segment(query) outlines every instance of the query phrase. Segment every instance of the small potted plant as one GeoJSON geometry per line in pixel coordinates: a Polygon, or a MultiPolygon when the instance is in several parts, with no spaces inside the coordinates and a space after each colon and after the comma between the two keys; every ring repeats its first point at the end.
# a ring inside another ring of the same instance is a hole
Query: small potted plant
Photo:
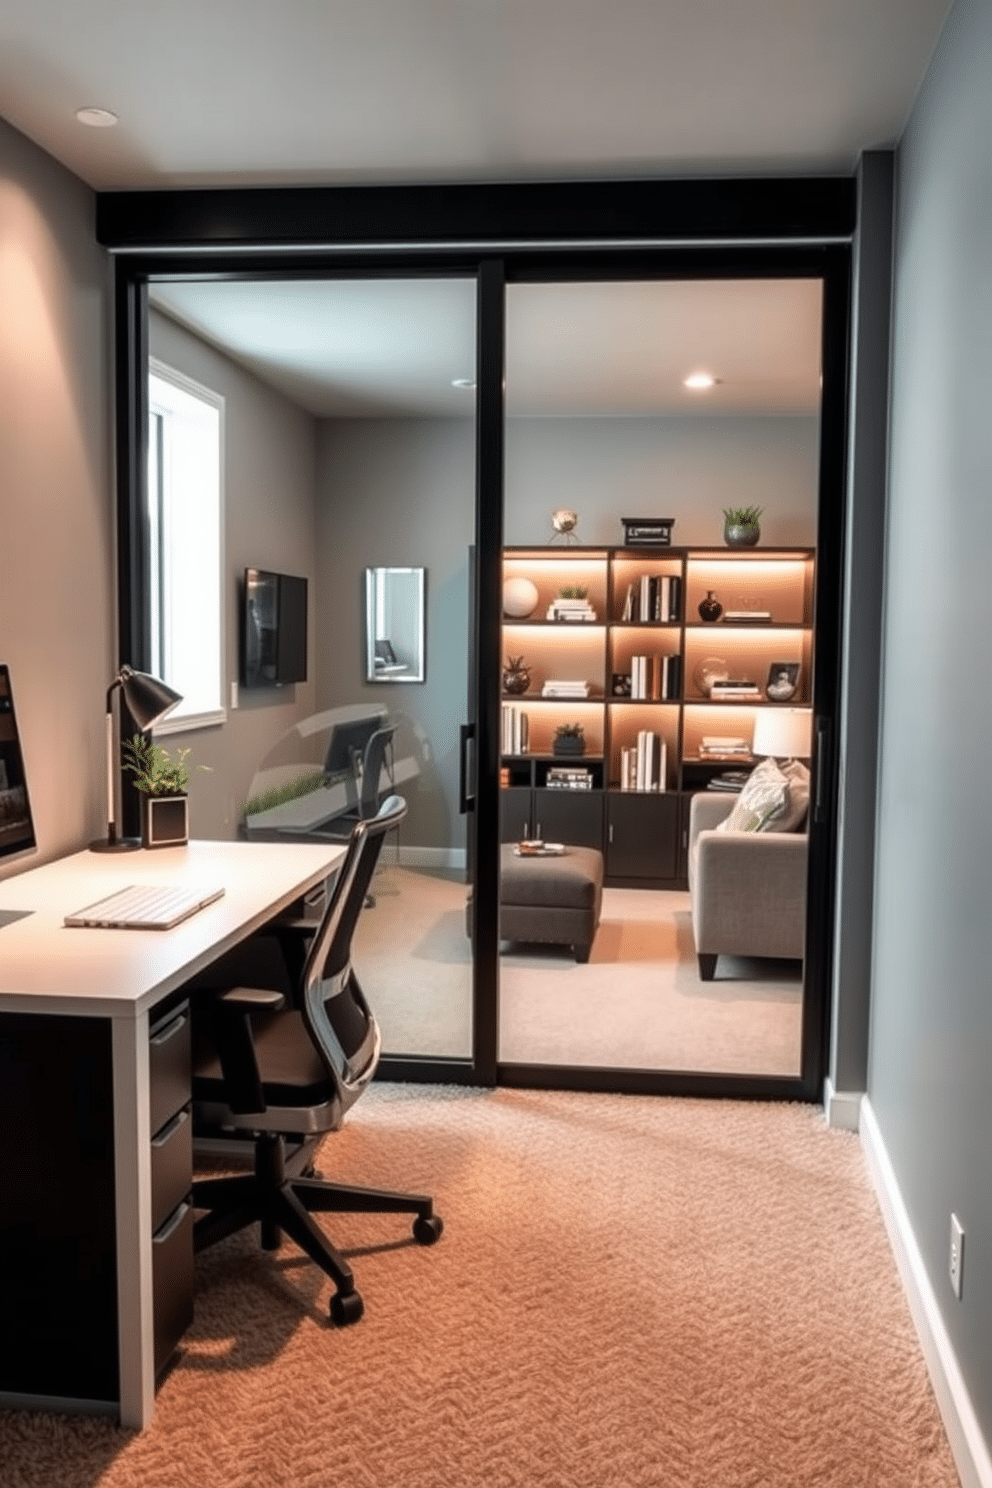
{"type": "MultiPolygon", "coordinates": [[[[124,767],[133,775],[135,785],[142,797],[142,845],[147,848],[181,845],[188,841],[188,803],[187,794],[190,766],[188,762],[190,747],[177,748],[174,754],[145,736],[137,733],[123,745],[124,767]]],[[[200,765],[197,769],[207,771],[210,766],[200,765]]]]}
{"type": "Polygon", "coordinates": [[[759,519],[763,509],[754,505],[723,509],[724,523],[724,538],[727,545],[733,547],[750,547],[756,545],[760,537],[759,519]]]}
{"type": "Polygon", "coordinates": [[[530,685],[531,677],[531,669],[525,662],[523,656],[514,656],[510,655],[503,671],[503,689],[506,694],[513,695],[521,695],[527,691],[530,685]]]}
{"type": "Polygon", "coordinates": [[[585,748],[584,728],[580,723],[571,722],[562,724],[556,728],[553,744],[553,754],[558,755],[583,755],[585,748]]]}

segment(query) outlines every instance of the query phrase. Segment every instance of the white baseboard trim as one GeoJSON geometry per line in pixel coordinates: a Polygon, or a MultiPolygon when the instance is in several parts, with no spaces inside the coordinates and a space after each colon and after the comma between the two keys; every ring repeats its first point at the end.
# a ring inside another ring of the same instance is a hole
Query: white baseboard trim
{"type": "Polygon", "coordinates": [[[924,1355],[939,1408],[963,1488],[992,1488],[992,1461],[924,1265],[884,1142],[867,1095],[861,1102],[861,1142],[924,1355]]]}
{"type": "Polygon", "coordinates": [[[835,1089],[831,1080],[828,1076],[824,1082],[823,1102],[826,1119],[829,1126],[857,1133],[859,1129],[862,1092],[840,1092],[835,1089]]]}
{"type": "Polygon", "coordinates": [[[462,848],[440,848],[412,846],[400,844],[398,849],[392,844],[387,844],[382,856],[384,862],[412,867],[464,870],[466,866],[466,850],[462,848]]]}

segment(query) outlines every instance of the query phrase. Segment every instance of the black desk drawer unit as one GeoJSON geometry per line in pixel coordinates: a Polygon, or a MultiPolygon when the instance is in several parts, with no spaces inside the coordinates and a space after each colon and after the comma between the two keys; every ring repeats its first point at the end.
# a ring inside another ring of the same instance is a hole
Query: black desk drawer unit
{"type": "Polygon", "coordinates": [[[151,1026],[149,1040],[149,1098],[151,1131],[151,1176],[153,1252],[152,1261],[155,1371],[160,1373],[193,1318],[194,1273],[192,1187],[191,1048],[190,1012],[188,1002],[168,1010],[151,1026]]]}

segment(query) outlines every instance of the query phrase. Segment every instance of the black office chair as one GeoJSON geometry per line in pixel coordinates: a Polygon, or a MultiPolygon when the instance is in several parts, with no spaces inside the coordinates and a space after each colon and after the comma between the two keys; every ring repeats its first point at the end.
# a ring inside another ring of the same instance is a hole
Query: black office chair
{"type": "MultiPolygon", "coordinates": [[[[319,831],[320,837],[336,841],[347,841],[356,822],[371,820],[378,813],[382,789],[382,774],[391,755],[392,741],[398,724],[385,724],[370,735],[361,756],[357,804],[353,808],[341,814],[319,831]]],[[[366,907],[374,907],[375,900],[371,892],[366,892],[364,903],[366,907]]]]}
{"type": "Polygon", "coordinates": [[[333,1131],[370,1082],[380,1057],[380,1033],[351,965],[350,946],[357,918],[386,833],[398,824],[407,810],[404,799],[390,796],[371,820],[357,822],[324,912],[316,929],[288,920],[208,968],[194,982],[194,1126],[254,1133],[254,1173],[196,1180],[193,1187],[194,1208],[205,1211],[194,1225],[194,1248],[198,1252],[251,1223],[260,1221],[262,1248],[275,1249],[284,1230],[337,1285],[329,1306],[332,1320],[341,1325],[359,1320],[364,1308],[349,1265],[311,1218],[312,1212],[414,1213],[413,1236],[422,1245],[434,1244],[443,1231],[430,1197],[346,1186],[312,1176],[292,1177],[286,1173],[285,1138],[333,1131]],[[212,993],[209,1007],[196,1016],[196,1005],[212,993]],[[232,985],[246,967],[251,968],[244,985],[232,985]]]}

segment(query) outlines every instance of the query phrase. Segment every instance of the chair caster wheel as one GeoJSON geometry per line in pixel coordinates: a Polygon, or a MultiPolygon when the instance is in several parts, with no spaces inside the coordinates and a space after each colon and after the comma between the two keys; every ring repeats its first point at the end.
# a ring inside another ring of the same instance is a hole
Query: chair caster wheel
{"type": "Polygon", "coordinates": [[[332,1296],[329,1307],[330,1318],[337,1326],[342,1327],[356,1323],[362,1317],[364,1310],[364,1305],[360,1294],[354,1291],[346,1294],[336,1293],[332,1296]]]}
{"type": "Polygon", "coordinates": [[[439,1216],[417,1217],[413,1223],[412,1232],[415,1239],[420,1245],[426,1246],[433,1245],[441,1236],[443,1229],[443,1223],[439,1216]]]}

